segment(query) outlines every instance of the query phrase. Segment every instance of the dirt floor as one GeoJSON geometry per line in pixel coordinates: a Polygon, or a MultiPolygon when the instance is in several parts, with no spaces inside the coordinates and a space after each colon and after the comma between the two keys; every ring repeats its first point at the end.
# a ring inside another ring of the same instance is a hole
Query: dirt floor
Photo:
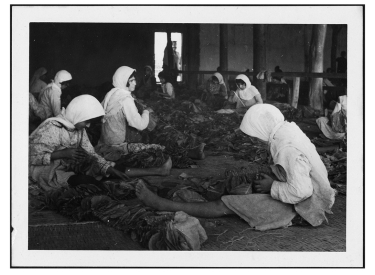
{"type": "MultiPolygon", "coordinates": [[[[245,221],[236,216],[214,219],[199,219],[209,239],[202,245],[201,250],[212,251],[299,251],[346,251],[346,196],[339,194],[333,207],[333,215],[328,215],[329,224],[324,224],[315,228],[309,225],[301,226],[292,226],[288,228],[273,230],[263,232],[252,230],[245,221]]],[[[145,250],[138,243],[133,241],[130,236],[120,231],[105,225],[101,222],[75,222],[52,211],[45,210],[39,211],[29,211],[29,250],[36,250],[145,250]]],[[[221,179],[226,168],[242,167],[248,165],[248,161],[236,160],[230,153],[223,155],[207,152],[204,160],[198,162],[197,168],[183,169],[172,169],[170,177],[144,177],[149,183],[159,187],[161,182],[170,181],[183,184],[184,180],[180,175],[184,173],[188,176],[203,178],[213,177],[221,179]]],[[[319,130],[313,120],[306,120],[298,124],[310,138],[319,134],[319,130]]]]}

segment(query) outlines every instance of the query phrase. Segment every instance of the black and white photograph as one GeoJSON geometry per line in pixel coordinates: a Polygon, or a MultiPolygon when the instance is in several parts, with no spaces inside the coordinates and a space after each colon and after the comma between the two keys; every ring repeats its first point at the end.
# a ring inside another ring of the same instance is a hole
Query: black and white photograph
{"type": "Polygon", "coordinates": [[[361,268],[364,264],[364,5],[71,5],[14,5],[10,7],[11,23],[11,267],[350,267],[361,268]]]}

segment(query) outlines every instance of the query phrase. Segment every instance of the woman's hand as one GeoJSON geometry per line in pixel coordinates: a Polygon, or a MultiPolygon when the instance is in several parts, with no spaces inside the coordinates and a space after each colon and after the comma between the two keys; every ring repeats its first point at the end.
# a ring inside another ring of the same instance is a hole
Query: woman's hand
{"type": "Polygon", "coordinates": [[[78,161],[84,160],[88,155],[86,151],[81,148],[70,148],[63,150],[64,157],[70,159],[72,159],[78,161]]]}
{"type": "Polygon", "coordinates": [[[155,112],[149,107],[148,107],[144,110],[146,110],[150,113],[155,112]]]}
{"type": "Polygon", "coordinates": [[[255,185],[255,189],[257,192],[265,194],[265,193],[269,193],[271,189],[273,181],[273,179],[269,176],[267,174],[261,173],[263,179],[254,181],[255,185]]]}
{"type": "Polygon", "coordinates": [[[129,176],[128,176],[124,173],[112,167],[110,167],[107,169],[107,173],[108,173],[112,176],[119,178],[123,180],[125,180],[125,181],[130,179],[129,176]]]}

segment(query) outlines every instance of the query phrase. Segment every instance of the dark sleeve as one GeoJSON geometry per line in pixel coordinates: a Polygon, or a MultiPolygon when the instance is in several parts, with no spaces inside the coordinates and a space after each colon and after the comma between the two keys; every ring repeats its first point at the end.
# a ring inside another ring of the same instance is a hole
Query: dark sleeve
{"type": "Polygon", "coordinates": [[[227,95],[227,90],[225,85],[221,84],[220,87],[220,94],[224,97],[228,96],[227,95]]]}
{"type": "Polygon", "coordinates": [[[151,78],[151,84],[153,89],[157,89],[156,79],[153,75],[151,78]]]}
{"type": "Polygon", "coordinates": [[[139,82],[137,79],[137,88],[139,88],[143,86],[143,77],[139,79],[139,82]]]}

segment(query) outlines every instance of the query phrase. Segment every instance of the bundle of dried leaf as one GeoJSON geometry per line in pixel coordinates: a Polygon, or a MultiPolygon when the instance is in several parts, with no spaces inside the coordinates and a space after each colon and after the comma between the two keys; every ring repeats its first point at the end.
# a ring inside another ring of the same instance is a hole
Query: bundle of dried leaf
{"type": "MultiPolygon", "coordinates": [[[[181,233],[178,226],[176,226],[175,213],[169,212],[158,212],[144,205],[137,199],[135,199],[134,180],[128,182],[118,181],[106,181],[98,185],[86,184],[79,185],[75,187],[60,189],[45,195],[46,205],[62,214],[70,217],[78,221],[89,220],[99,220],[110,226],[131,234],[132,239],[139,242],[142,246],[154,249],[177,250],[186,250],[199,249],[202,239],[198,240],[199,246],[196,239],[194,242],[185,235],[181,233]]],[[[198,225],[194,230],[205,231],[198,225]]]]}

